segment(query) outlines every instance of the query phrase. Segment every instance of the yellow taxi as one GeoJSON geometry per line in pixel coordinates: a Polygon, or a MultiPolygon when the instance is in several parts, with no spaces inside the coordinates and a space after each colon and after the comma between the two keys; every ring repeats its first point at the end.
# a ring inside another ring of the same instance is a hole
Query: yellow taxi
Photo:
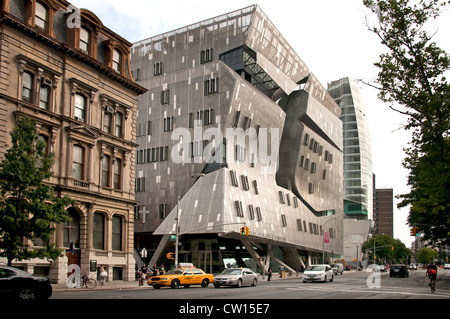
{"type": "Polygon", "coordinates": [[[200,285],[205,288],[209,286],[210,283],[212,283],[214,278],[212,274],[206,274],[203,270],[196,268],[176,268],[167,272],[163,275],[150,277],[147,283],[155,289],[159,289],[163,286],[169,286],[172,288],[178,288],[180,285],[187,288],[191,285],[200,285]]]}

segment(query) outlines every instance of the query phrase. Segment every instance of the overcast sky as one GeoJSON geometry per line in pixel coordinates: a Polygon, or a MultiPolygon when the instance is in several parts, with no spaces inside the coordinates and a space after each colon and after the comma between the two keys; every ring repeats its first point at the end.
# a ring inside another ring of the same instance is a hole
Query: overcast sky
{"type": "MultiPolygon", "coordinates": [[[[384,49],[375,35],[367,30],[365,21],[375,22],[374,17],[363,5],[361,0],[298,0],[294,1],[278,0],[234,0],[218,1],[192,0],[188,1],[174,0],[159,1],[139,0],[71,0],[72,5],[90,10],[109,28],[132,43],[204,20],[255,4],[259,5],[280,32],[322,84],[325,88],[329,82],[345,77],[370,81],[376,78],[378,71],[373,65],[379,58],[384,49]]],[[[373,164],[377,188],[394,188],[394,195],[407,193],[407,171],[402,168],[403,150],[410,138],[409,134],[401,128],[407,122],[405,117],[389,109],[388,105],[384,104],[377,99],[375,90],[361,84],[360,91],[364,98],[371,132],[373,164]]],[[[437,22],[430,26],[430,30],[437,31],[435,39],[439,46],[450,53],[450,11],[445,11],[437,22]]],[[[408,209],[398,210],[394,201],[394,237],[401,240],[409,247],[412,241],[406,221],[408,209]]]]}

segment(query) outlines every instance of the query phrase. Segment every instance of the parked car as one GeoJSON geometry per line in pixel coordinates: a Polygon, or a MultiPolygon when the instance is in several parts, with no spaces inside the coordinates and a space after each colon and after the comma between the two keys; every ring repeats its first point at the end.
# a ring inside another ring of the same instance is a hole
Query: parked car
{"type": "Polygon", "coordinates": [[[217,289],[221,286],[235,286],[239,288],[244,285],[251,286],[257,286],[257,275],[251,269],[245,268],[228,268],[218,275],[214,277],[214,285],[217,289]]]}
{"type": "Polygon", "coordinates": [[[4,266],[0,266],[0,295],[2,299],[5,298],[25,300],[32,299],[39,299],[41,300],[50,298],[52,294],[52,287],[48,277],[33,275],[29,273],[13,267],[4,266]]]}
{"type": "Polygon", "coordinates": [[[387,272],[387,269],[385,265],[379,265],[380,269],[380,272],[387,272]]]}
{"type": "Polygon", "coordinates": [[[325,282],[329,279],[329,282],[333,282],[334,278],[334,272],[330,265],[312,265],[308,266],[303,275],[303,282],[311,281],[312,282],[318,281],[325,282]]]}
{"type": "Polygon", "coordinates": [[[450,264],[446,263],[445,265],[444,263],[444,269],[450,269],[450,264]]]}
{"type": "Polygon", "coordinates": [[[203,270],[195,268],[176,268],[167,272],[163,275],[150,277],[147,282],[149,286],[150,284],[154,289],[158,289],[164,286],[173,288],[177,288],[180,286],[184,286],[186,289],[192,285],[200,285],[205,288],[209,286],[209,284],[213,282],[214,276],[210,274],[205,273],[203,270]]]}
{"type": "Polygon", "coordinates": [[[409,271],[407,266],[403,264],[395,264],[397,265],[392,265],[390,269],[390,277],[409,277],[409,271]]]}
{"type": "Polygon", "coordinates": [[[344,268],[343,264],[332,264],[331,267],[333,270],[335,275],[339,274],[343,275],[344,268]]]}

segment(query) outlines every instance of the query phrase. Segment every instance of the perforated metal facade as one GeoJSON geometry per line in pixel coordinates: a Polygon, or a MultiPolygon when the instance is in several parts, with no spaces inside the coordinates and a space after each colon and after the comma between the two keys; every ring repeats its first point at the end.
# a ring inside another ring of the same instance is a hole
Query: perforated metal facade
{"type": "Polygon", "coordinates": [[[341,110],[258,6],[252,6],[135,43],[132,50],[132,71],[136,80],[150,91],[138,99],[138,104],[137,199],[140,203],[135,228],[137,235],[150,233],[163,236],[150,263],[162,263],[166,252],[173,251],[173,244],[167,239],[176,232],[175,220],[178,206],[181,239],[188,261],[203,266],[204,251],[212,251],[211,271],[227,265],[226,242],[241,243],[251,258],[245,262],[263,268],[259,257],[276,260],[293,269],[299,269],[322,255],[324,232],[331,232],[331,242],[324,247],[327,252],[341,253],[343,206],[342,181],[343,170],[341,110]],[[250,236],[239,235],[239,229],[244,224],[250,228],[250,236]],[[212,246],[198,243],[203,240],[212,246]]]}

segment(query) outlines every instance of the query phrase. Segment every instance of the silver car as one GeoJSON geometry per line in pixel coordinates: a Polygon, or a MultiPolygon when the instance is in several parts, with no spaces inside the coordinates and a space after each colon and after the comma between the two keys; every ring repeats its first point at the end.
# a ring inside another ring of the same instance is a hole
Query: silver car
{"type": "Polygon", "coordinates": [[[244,285],[253,286],[257,286],[257,275],[251,269],[245,268],[227,268],[220,274],[214,277],[214,287],[218,288],[221,286],[233,286],[240,287],[244,285]]]}

